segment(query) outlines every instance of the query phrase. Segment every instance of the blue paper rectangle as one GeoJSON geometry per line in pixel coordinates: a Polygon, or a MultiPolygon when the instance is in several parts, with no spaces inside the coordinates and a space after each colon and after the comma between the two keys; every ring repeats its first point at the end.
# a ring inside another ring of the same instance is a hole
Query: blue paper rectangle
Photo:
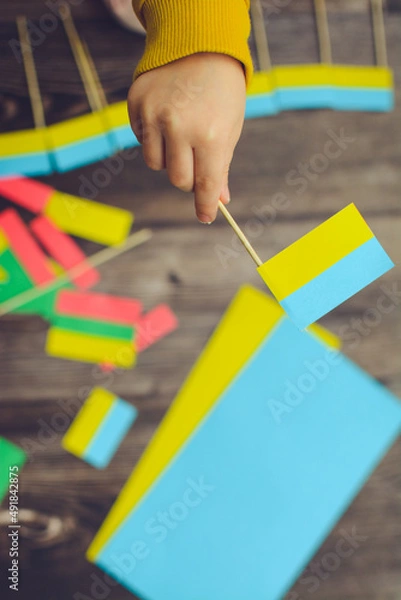
{"type": "Polygon", "coordinates": [[[333,88],[330,86],[313,86],[311,87],[280,88],[277,93],[278,102],[281,110],[296,110],[333,108],[333,88]]]}
{"type": "Polygon", "coordinates": [[[97,558],[96,564],[111,574],[132,592],[148,600],[245,600],[277,600],[282,599],[395,439],[401,428],[401,407],[394,396],[342,355],[329,350],[310,335],[298,330],[288,319],[284,319],[268,338],[140,503],[110,539],[97,558]]]}
{"type": "Polygon", "coordinates": [[[53,156],[55,165],[58,172],[65,172],[85,165],[90,164],[109,157],[114,153],[114,149],[108,134],[104,134],[93,137],[71,144],[57,148],[53,152],[53,156]]]}
{"type": "Polygon", "coordinates": [[[31,153],[29,154],[24,154],[12,156],[4,158],[0,158],[0,176],[24,175],[29,176],[46,175],[52,173],[53,170],[50,157],[48,153],[31,153]]]}
{"type": "Polygon", "coordinates": [[[333,108],[337,110],[350,111],[389,112],[394,109],[394,90],[390,89],[344,88],[336,88],[334,96],[334,103],[333,108]]]}
{"type": "Polygon", "coordinates": [[[277,94],[275,93],[265,94],[260,94],[249,96],[247,97],[246,104],[245,118],[257,118],[261,117],[274,115],[278,113],[280,109],[277,100],[277,94]]]}
{"type": "Polygon", "coordinates": [[[395,266],[376,238],[372,238],[315,278],[285,298],[280,303],[291,319],[300,329],[304,329],[341,304],[395,266]]]}

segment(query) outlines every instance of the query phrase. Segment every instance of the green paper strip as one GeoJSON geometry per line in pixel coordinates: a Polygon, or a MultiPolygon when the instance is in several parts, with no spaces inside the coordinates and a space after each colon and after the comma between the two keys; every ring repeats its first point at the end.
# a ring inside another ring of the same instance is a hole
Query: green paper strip
{"type": "Polygon", "coordinates": [[[96,320],[73,317],[56,315],[53,324],[59,328],[76,332],[87,334],[93,334],[104,337],[108,337],[125,341],[133,341],[135,336],[135,326],[123,325],[96,320]]]}
{"type": "Polygon", "coordinates": [[[18,473],[26,461],[27,457],[26,453],[21,449],[9,441],[4,438],[0,437],[0,504],[7,494],[10,488],[10,468],[17,466],[18,468],[11,471],[12,475],[20,474],[18,473]]]}

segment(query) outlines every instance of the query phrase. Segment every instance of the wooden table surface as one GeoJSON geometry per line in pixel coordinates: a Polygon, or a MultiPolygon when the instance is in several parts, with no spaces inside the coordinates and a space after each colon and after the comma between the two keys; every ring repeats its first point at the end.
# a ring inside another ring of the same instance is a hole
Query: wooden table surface
{"type": "MultiPolygon", "coordinates": [[[[165,175],[148,171],[139,152],[97,195],[97,200],[136,211],[136,227],[153,227],[154,240],[103,267],[99,291],[139,297],[147,309],[161,302],[169,303],[181,321],[179,330],[141,355],[135,370],[106,375],[89,365],[48,358],[43,351],[47,324],[38,317],[6,316],[0,320],[0,434],[31,449],[30,461],[23,470],[20,495],[21,516],[27,524],[21,531],[22,570],[20,600],[62,600],[96,598],[127,599],[133,596],[120,586],[103,588],[103,597],[90,594],[95,574],[103,581],[103,573],[85,561],[84,553],[187,374],[240,284],[247,282],[263,288],[248,256],[241,251],[223,267],[218,255],[218,245],[236,249],[232,232],[221,217],[212,227],[201,227],[194,218],[191,199],[171,188],[165,175]],[[77,410],[90,386],[104,385],[136,405],[140,415],[109,468],[101,473],[64,452],[60,446],[61,433],[48,429],[66,402],[77,410]]],[[[350,202],[356,202],[388,252],[398,264],[401,256],[401,101],[398,90],[398,106],[394,113],[380,115],[323,111],[290,113],[247,122],[233,162],[231,177],[232,211],[242,226],[252,230],[256,215],[270,215],[274,194],[280,191],[289,197],[288,207],[271,218],[261,217],[265,227],[250,237],[262,257],[268,258],[350,202]],[[290,185],[289,174],[301,163],[315,163],[331,131],[349,137],[346,147],[319,175],[315,171],[303,187],[290,185]]],[[[333,550],[344,529],[366,538],[348,559],[321,581],[314,594],[300,579],[287,599],[292,600],[401,600],[401,444],[398,440],[314,558],[312,570],[333,550]]],[[[401,290],[401,272],[399,266],[322,320],[327,327],[343,334],[345,353],[400,397],[401,393],[401,309],[396,299],[386,314],[372,312],[383,293],[383,284],[401,290]]],[[[110,102],[125,97],[134,66],[142,50],[144,40],[125,31],[109,19],[100,1],[73,2],[78,28],[91,48],[110,102]]],[[[48,124],[89,110],[61,24],[34,48],[48,124]]],[[[33,126],[22,65],[15,60],[9,42],[17,37],[14,16],[24,12],[37,24],[49,9],[39,0],[15,0],[0,7],[0,119],[3,131],[33,126]]],[[[316,36],[308,2],[290,3],[268,19],[269,40],[274,63],[317,61],[316,36]]],[[[334,61],[369,64],[374,58],[365,1],[329,4],[334,61]]],[[[401,23],[400,2],[389,2],[386,22],[390,61],[399,84],[401,72],[401,23]]],[[[43,179],[62,191],[78,194],[83,177],[93,180],[100,165],[91,165],[80,170],[43,179]]],[[[1,578],[9,564],[6,536],[2,528],[0,539],[1,578]]],[[[93,243],[81,244],[88,254],[98,249],[93,243]]],[[[284,7],[285,1],[269,4],[284,7]]]]}

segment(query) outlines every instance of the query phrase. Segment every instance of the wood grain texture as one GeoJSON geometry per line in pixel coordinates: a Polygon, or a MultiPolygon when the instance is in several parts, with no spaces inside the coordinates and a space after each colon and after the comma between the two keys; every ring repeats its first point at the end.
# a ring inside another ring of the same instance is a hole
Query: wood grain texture
{"type": "MultiPolygon", "coordinates": [[[[179,330],[141,355],[135,370],[104,375],[97,367],[48,358],[43,349],[47,326],[40,318],[9,315],[0,319],[0,434],[29,449],[31,459],[23,471],[20,499],[22,512],[21,547],[22,557],[21,600],[82,600],[78,592],[96,600],[90,589],[95,580],[103,582],[103,598],[126,600],[134,596],[105,578],[103,573],[86,562],[83,554],[236,290],[244,281],[263,288],[252,264],[221,217],[208,229],[195,223],[191,199],[171,188],[165,175],[148,171],[139,152],[127,159],[120,155],[113,164],[121,173],[110,177],[106,187],[95,186],[99,169],[107,173],[112,163],[92,165],[71,173],[49,177],[43,180],[68,193],[93,195],[97,200],[135,210],[137,227],[152,226],[155,239],[102,268],[101,291],[139,297],[148,310],[160,302],[168,302],[181,320],[179,330]],[[136,405],[140,416],[108,470],[100,473],[61,450],[60,439],[93,385],[104,385],[136,405]],[[230,250],[232,257],[222,265],[221,248],[230,250]]],[[[401,99],[397,90],[398,109],[390,115],[319,112],[295,112],[247,122],[235,156],[231,174],[232,212],[265,260],[351,201],[356,203],[393,259],[400,263],[401,99]],[[341,153],[318,174],[315,168],[331,131],[340,136],[341,129],[349,140],[341,153]],[[298,172],[309,165],[308,177],[300,183],[298,172]],[[284,194],[285,202],[277,209],[277,193],[284,194]]],[[[354,529],[367,540],[311,593],[301,577],[288,600],[401,600],[401,444],[398,440],[313,560],[320,564],[346,530],[349,534],[354,529]]],[[[329,328],[344,335],[346,353],[399,396],[401,392],[401,304],[395,300],[386,313],[372,314],[385,290],[392,286],[401,289],[401,271],[398,267],[322,320],[329,328]]],[[[100,1],[86,0],[73,8],[78,27],[93,54],[110,102],[125,97],[144,39],[127,33],[108,19],[100,1]]],[[[48,123],[88,111],[87,101],[61,26],[34,48],[48,123]]],[[[38,0],[15,0],[0,6],[0,124],[4,131],[33,125],[22,67],[15,58],[9,43],[16,35],[14,15],[25,12],[36,24],[47,8],[38,0]]],[[[266,15],[270,47],[275,64],[318,60],[313,18],[307,11],[309,2],[294,1],[277,14],[266,15]]],[[[365,1],[328,2],[334,60],[365,64],[372,62],[373,47],[365,1]]],[[[389,0],[386,20],[390,62],[400,80],[401,3],[389,0]]],[[[1,578],[9,564],[3,527],[0,531],[0,556],[1,578]]],[[[97,251],[97,245],[79,242],[88,254],[97,251]]],[[[0,198],[0,209],[10,205],[0,198]]],[[[27,221],[31,216],[21,211],[27,221]]]]}

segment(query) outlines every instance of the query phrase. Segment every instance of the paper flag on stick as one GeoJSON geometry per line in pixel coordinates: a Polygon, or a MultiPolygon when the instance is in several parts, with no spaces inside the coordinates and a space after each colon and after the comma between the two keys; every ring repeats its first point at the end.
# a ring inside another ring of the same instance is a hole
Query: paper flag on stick
{"type": "Polygon", "coordinates": [[[8,178],[0,178],[0,194],[22,207],[34,213],[38,213],[43,212],[47,203],[54,192],[54,188],[33,179],[22,177],[12,177],[8,178]]]}
{"type": "Polygon", "coordinates": [[[72,279],[78,287],[89,288],[93,286],[100,280],[100,276],[97,270],[87,263],[86,256],[73,239],[60,230],[45,216],[41,216],[33,220],[30,225],[31,229],[50,255],[67,271],[79,264],[87,265],[86,270],[80,275],[72,279]]]}
{"type": "Polygon", "coordinates": [[[37,285],[43,284],[55,278],[48,265],[46,257],[30,234],[29,231],[16,211],[12,209],[7,209],[0,214],[0,226],[8,240],[11,247],[29,275],[34,283],[37,285]]]}
{"type": "Polygon", "coordinates": [[[53,171],[48,151],[46,140],[46,131],[42,129],[33,129],[31,130],[23,130],[15,132],[3,133],[0,136],[0,176],[17,175],[22,173],[26,175],[46,175],[53,171]]]}
{"type": "Polygon", "coordinates": [[[134,407],[103,388],[94,388],[62,440],[62,445],[64,449],[97,468],[105,468],[109,463],[122,440],[135,420],[138,413],[134,407]]]}
{"type": "MultiPolygon", "coordinates": [[[[0,437],[0,504],[7,494],[14,496],[13,490],[18,489],[18,478],[21,469],[26,462],[27,456],[23,450],[3,437],[0,437]],[[16,478],[14,482],[12,482],[12,477],[16,478]],[[11,483],[13,483],[13,487],[11,487],[11,483]]],[[[14,506],[17,504],[10,500],[9,504],[14,506]]]]}
{"type": "Polygon", "coordinates": [[[259,267],[258,271],[269,288],[297,326],[302,329],[323,316],[378,278],[394,266],[355,206],[351,204],[318,227],[259,267]]]}
{"type": "Polygon", "coordinates": [[[271,333],[152,487],[113,535],[96,559],[96,563],[136,595],[151,600],[163,600],[167,589],[175,600],[266,598],[270,600],[281,600],[399,434],[401,423],[401,408],[395,397],[341,354],[334,354],[312,337],[296,329],[289,320],[284,320],[271,333]],[[126,568],[127,561],[135,555],[135,568],[126,568]]]}
{"type": "MultiPolygon", "coordinates": [[[[216,401],[263,341],[283,320],[287,320],[284,310],[270,297],[250,286],[243,286],[236,295],[182,387],[162,423],[152,439],[88,551],[88,559],[94,561],[107,541],[141,499],[150,487],[183,445],[193,431],[212,408],[216,401]]],[[[339,349],[341,343],[339,339],[328,331],[314,324],[308,331],[323,341],[330,348],[339,349]]]]}
{"type": "Polygon", "coordinates": [[[62,291],[57,299],[56,308],[57,313],[61,315],[73,316],[92,319],[114,323],[133,325],[138,321],[142,310],[142,304],[139,300],[95,292],[67,291],[62,291]]]}
{"type": "Polygon", "coordinates": [[[123,209],[55,191],[46,206],[45,213],[54,224],[67,233],[105,245],[118,245],[126,240],[133,222],[133,214],[123,209]]]}

